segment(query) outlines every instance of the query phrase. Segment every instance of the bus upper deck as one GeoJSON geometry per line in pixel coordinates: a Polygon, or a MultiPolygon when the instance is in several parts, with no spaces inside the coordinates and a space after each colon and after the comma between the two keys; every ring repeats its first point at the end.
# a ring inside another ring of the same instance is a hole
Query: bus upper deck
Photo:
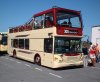
{"type": "Polygon", "coordinates": [[[59,35],[73,35],[82,36],[82,28],[83,30],[82,25],[82,19],[80,13],[80,11],[71,10],[63,8],[56,7],[56,8],[49,9],[47,10],[34,15],[31,19],[31,20],[26,23],[27,24],[22,25],[9,29],[10,34],[11,33],[16,32],[26,31],[40,29],[48,28],[52,27],[56,27],[56,33],[59,35]]]}

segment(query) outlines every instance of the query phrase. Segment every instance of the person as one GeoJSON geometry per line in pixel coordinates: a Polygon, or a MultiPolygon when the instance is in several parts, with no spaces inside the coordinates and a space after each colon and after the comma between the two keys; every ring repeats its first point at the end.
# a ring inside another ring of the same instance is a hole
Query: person
{"type": "Polygon", "coordinates": [[[93,67],[95,67],[96,61],[96,49],[95,45],[92,45],[89,49],[89,56],[92,62],[93,67]]]}
{"type": "Polygon", "coordinates": [[[64,26],[69,26],[67,22],[65,20],[63,23],[60,24],[64,26]]]}
{"type": "Polygon", "coordinates": [[[38,19],[35,18],[34,20],[34,24],[35,28],[36,29],[40,27],[41,27],[41,25],[38,19]]]}
{"type": "Polygon", "coordinates": [[[83,51],[84,57],[84,67],[87,67],[88,65],[88,49],[86,45],[87,44],[83,44],[82,53],[83,51]]]}
{"type": "Polygon", "coordinates": [[[45,23],[46,27],[51,27],[53,25],[53,21],[49,18],[51,17],[47,17],[45,21],[46,25],[45,23]]]}
{"type": "Polygon", "coordinates": [[[100,63],[100,48],[98,44],[96,44],[96,59],[97,63],[100,63]]]}

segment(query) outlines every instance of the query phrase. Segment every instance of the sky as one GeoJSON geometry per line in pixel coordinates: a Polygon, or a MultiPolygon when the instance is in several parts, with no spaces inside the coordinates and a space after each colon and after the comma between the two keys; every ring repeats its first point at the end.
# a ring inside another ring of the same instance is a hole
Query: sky
{"type": "MultiPolygon", "coordinates": [[[[9,27],[13,27],[17,26],[22,25],[28,21],[29,21],[31,17],[35,14],[48,9],[53,8],[51,7],[56,6],[69,9],[81,11],[82,18],[83,22],[83,35],[85,35],[89,36],[89,38],[90,42],[91,40],[91,30],[93,26],[97,26],[100,25],[100,0],[0,0],[0,32],[7,32],[9,28],[9,27]]],[[[86,39],[88,38],[88,37],[83,37],[86,39]]]]}

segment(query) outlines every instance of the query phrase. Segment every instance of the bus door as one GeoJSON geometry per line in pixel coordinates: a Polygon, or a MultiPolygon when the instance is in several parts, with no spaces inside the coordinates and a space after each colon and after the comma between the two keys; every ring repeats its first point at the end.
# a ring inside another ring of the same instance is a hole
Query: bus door
{"type": "Polygon", "coordinates": [[[53,64],[53,52],[52,54],[53,48],[53,38],[45,38],[44,41],[44,58],[43,56],[44,60],[43,58],[44,62],[43,63],[47,66],[52,66],[53,64]]]}

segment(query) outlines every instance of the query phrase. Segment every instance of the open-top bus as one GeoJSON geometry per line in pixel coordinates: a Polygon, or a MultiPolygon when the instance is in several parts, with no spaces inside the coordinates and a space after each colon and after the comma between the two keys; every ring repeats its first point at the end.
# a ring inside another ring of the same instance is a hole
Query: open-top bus
{"type": "Polygon", "coordinates": [[[34,15],[31,20],[23,25],[22,25],[15,27],[9,29],[8,38],[8,52],[10,56],[18,57],[19,58],[36,63],[36,64],[46,66],[52,68],[58,68],[70,66],[79,66],[83,65],[83,58],[81,41],[82,37],[82,20],[81,16],[80,11],[71,10],[63,8],[55,7],[50,9],[49,9],[34,15]]]}
{"type": "Polygon", "coordinates": [[[5,53],[7,52],[7,37],[8,37],[6,32],[0,32],[0,52],[5,53]]]}

